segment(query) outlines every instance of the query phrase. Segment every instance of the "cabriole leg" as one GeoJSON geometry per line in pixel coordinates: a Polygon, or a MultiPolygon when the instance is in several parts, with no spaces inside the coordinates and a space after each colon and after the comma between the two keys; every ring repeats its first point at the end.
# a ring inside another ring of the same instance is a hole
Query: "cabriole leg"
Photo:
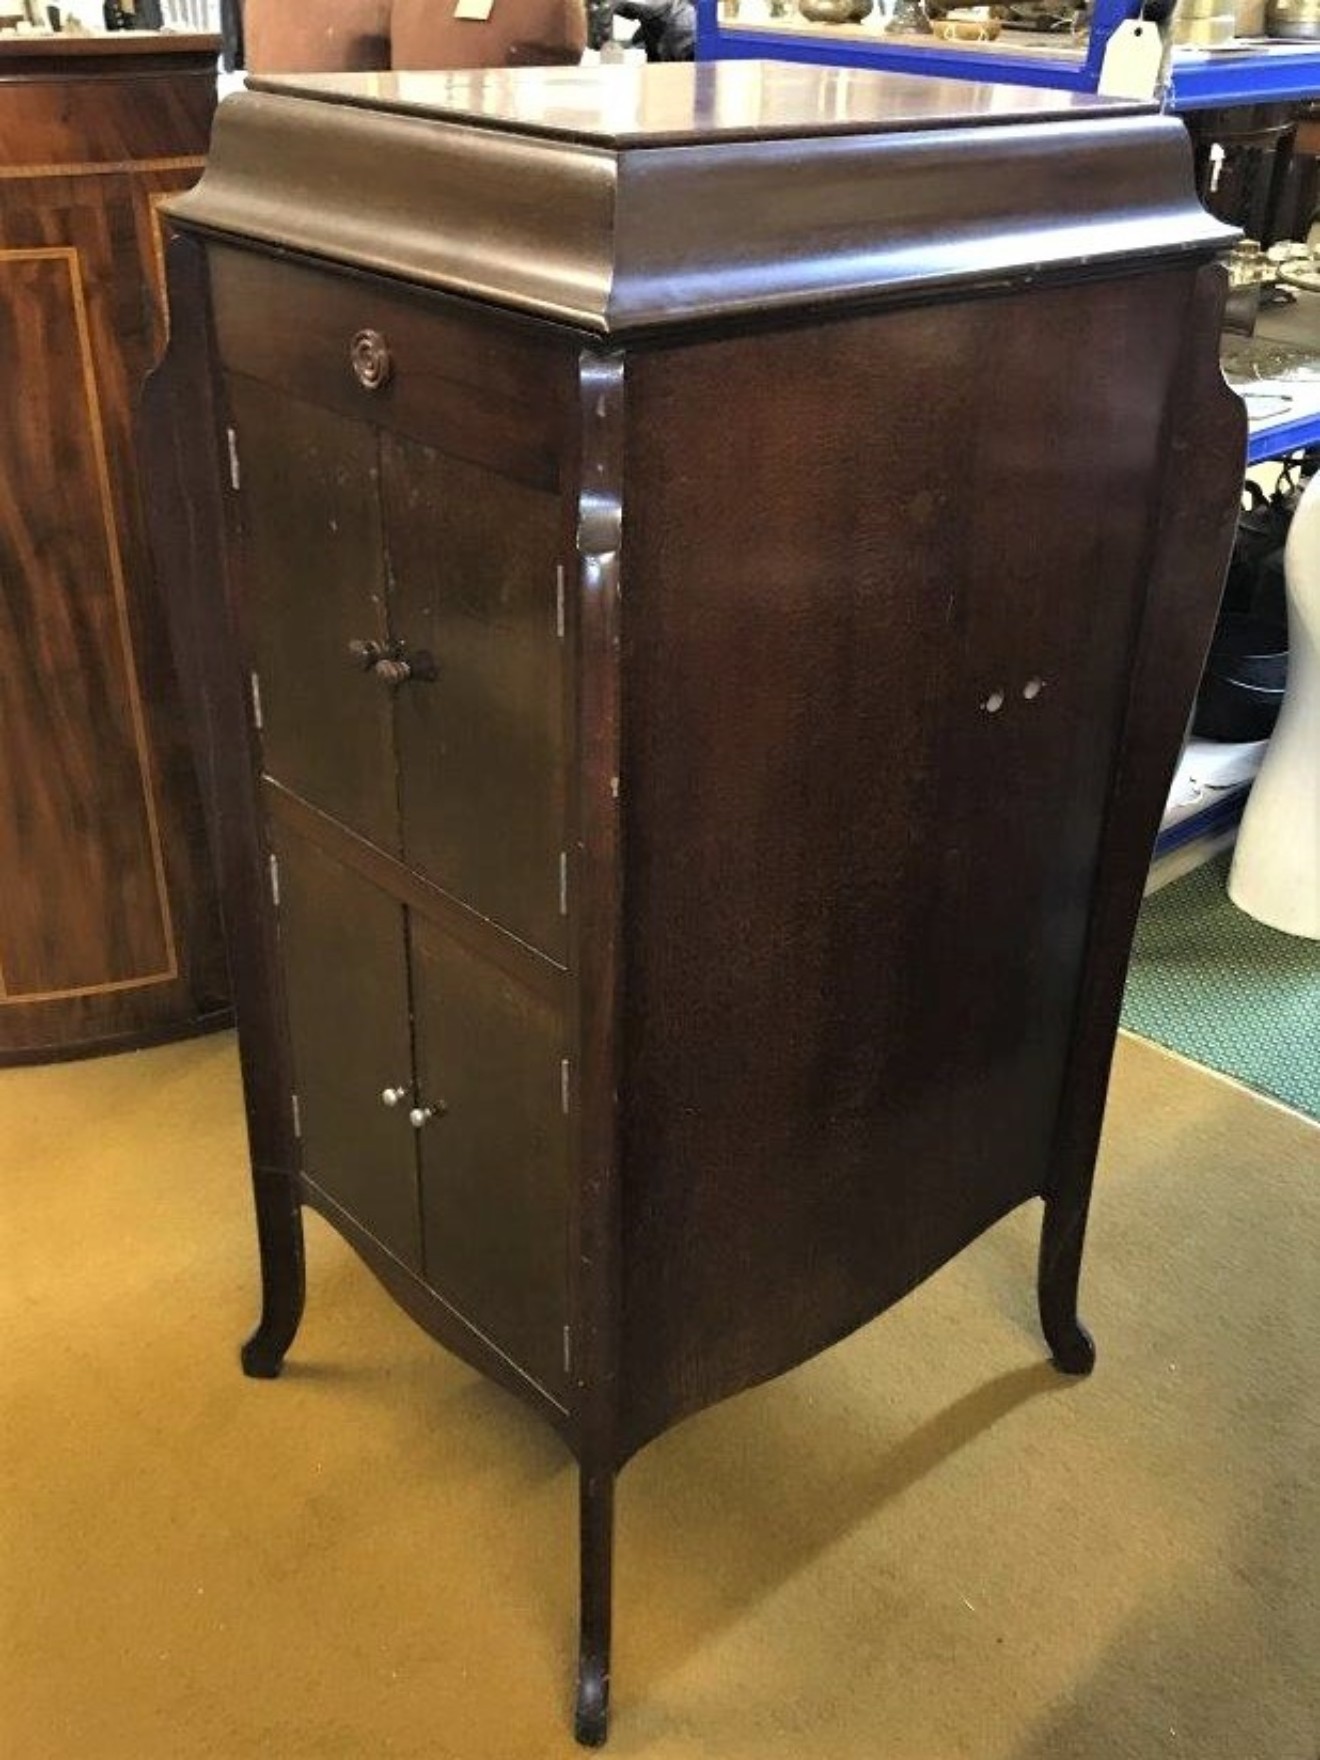
{"type": "Polygon", "coordinates": [[[240,1350],[243,1373],[254,1378],[272,1379],[278,1376],[302,1318],[305,1293],[304,1253],[301,1208],[291,1181],[286,1175],[254,1173],[254,1187],[262,1284],[262,1312],[258,1327],[240,1350]]]}
{"type": "Polygon", "coordinates": [[[592,1472],[584,1465],[580,1471],[581,1625],[575,1732],[578,1743],[594,1748],[603,1745],[607,1737],[610,1672],[614,1472],[592,1472]]]}
{"type": "Polygon", "coordinates": [[[1038,1296],[1042,1328],[1056,1367],[1069,1375],[1088,1375],[1095,1365],[1095,1344],[1077,1313],[1078,1288],[1086,1220],[1086,1206],[1067,1208],[1057,1199],[1046,1197],[1038,1273],[1038,1296]]]}

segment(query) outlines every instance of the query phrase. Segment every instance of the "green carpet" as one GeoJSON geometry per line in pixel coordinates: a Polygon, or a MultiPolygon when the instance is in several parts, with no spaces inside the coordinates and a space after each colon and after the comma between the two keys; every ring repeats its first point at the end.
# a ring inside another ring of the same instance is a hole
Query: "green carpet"
{"type": "Polygon", "coordinates": [[[1232,906],[1225,889],[1231,856],[1228,852],[1146,899],[1140,915],[1123,1010],[1124,1027],[1320,1119],[1320,944],[1268,928],[1232,906]]]}

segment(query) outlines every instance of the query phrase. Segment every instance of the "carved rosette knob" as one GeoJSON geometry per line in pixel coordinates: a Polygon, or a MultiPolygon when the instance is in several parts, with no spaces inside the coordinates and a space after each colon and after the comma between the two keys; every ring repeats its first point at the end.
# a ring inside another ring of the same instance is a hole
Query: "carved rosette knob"
{"type": "Polygon", "coordinates": [[[392,376],[393,364],[388,346],[382,333],[366,328],[354,335],[350,348],[350,362],[355,376],[364,389],[375,391],[386,385],[392,376]]]}

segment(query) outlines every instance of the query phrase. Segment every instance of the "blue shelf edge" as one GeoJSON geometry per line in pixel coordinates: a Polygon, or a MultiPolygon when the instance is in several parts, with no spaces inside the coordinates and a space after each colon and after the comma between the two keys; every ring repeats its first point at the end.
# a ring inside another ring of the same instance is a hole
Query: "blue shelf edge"
{"type": "Polygon", "coordinates": [[[1320,412],[1306,416],[1264,425],[1249,435],[1246,462],[1251,465],[1279,457],[1283,454],[1303,447],[1320,446],[1320,412]]]}
{"type": "Polygon", "coordinates": [[[1093,92],[1096,78],[1086,63],[977,53],[973,64],[966,51],[844,39],[835,41],[768,31],[745,31],[722,27],[713,35],[714,53],[699,49],[698,59],[767,59],[827,66],[849,66],[920,75],[942,75],[990,82],[1086,92],[1093,92]]]}
{"type": "MultiPolygon", "coordinates": [[[[1084,62],[958,48],[932,43],[928,46],[890,41],[878,33],[873,40],[749,30],[720,23],[717,0],[697,0],[697,59],[775,59],[815,64],[859,67],[1095,93],[1109,36],[1120,21],[1139,12],[1138,0],[1096,0],[1088,49],[1084,62]]],[[[1320,46],[1290,46],[1195,56],[1174,52],[1163,106],[1176,113],[1211,107],[1320,97],[1320,46]]]]}
{"type": "Polygon", "coordinates": [[[1187,61],[1175,53],[1171,66],[1171,83],[1165,106],[1175,112],[1256,102],[1300,100],[1320,96],[1320,44],[1313,50],[1282,47],[1278,49],[1205,56],[1187,61]]]}
{"type": "Polygon", "coordinates": [[[1153,859],[1158,859],[1202,837],[1208,836],[1229,828],[1241,821],[1251,784],[1244,783],[1214,800],[1198,812],[1161,832],[1157,837],[1152,852],[1153,859]]]}

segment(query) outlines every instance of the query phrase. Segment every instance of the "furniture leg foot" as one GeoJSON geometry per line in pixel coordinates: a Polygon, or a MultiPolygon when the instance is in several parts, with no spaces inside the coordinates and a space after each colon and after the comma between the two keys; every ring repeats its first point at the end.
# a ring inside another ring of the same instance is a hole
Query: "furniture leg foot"
{"type": "Polygon", "coordinates": [[[254,1182],[262,1282],[262,1314],[257,1328],[241,1348],[240,1359],[245,1376],[260,1379],[277,1378],[302,1318],[305,1295],[304,1253],[301,1209],[290,1182],[285,1177],[267,1178],[258,1175],[254,1182]]]}
{"type": "Polygon", "coordinates": [[[1091,1373],[1097,1360],[1094,1342],[1087,1328],[1074,1316],[1070,1325],[1057,1327],[1046,1332],[1054,1366],[1063,1373],[1074,1376],[1083,1376],[1091,1373]]]}
{"type": "Polygon", "coordinates": [[[603,1746],[607,1740],[609,1677],[606,1658],[598,1655],[588,1655],[584,1652],[580,1659],[575,1719],[575,1737],[580,1745],[593,1748],[603,1746]]]}
{"type": "Polygon", "coordinates": [[[601,1747],[606,1741],[608,1725],[612,1591],[613,1508],[614,1473],[593,1473],[583,1466],[580,1475],[581,1607],[580,1649],[575,1722],[575,1737],[582,1746],[601,1747]]]}
{"type": "Polygon", "coordinates": [[[1039,1309],[1042,1327],[1055,1366],[1064,1374],[1082,1376],[1089,1374],[1095,1366],[1096,1352],[1093,1339],[1078,1317],[1077,1300],[1086,1212],[1065,1216],[1057,1202],[1047,1197],[1041,1241],[1038,1280],[1039,1309]]]}

